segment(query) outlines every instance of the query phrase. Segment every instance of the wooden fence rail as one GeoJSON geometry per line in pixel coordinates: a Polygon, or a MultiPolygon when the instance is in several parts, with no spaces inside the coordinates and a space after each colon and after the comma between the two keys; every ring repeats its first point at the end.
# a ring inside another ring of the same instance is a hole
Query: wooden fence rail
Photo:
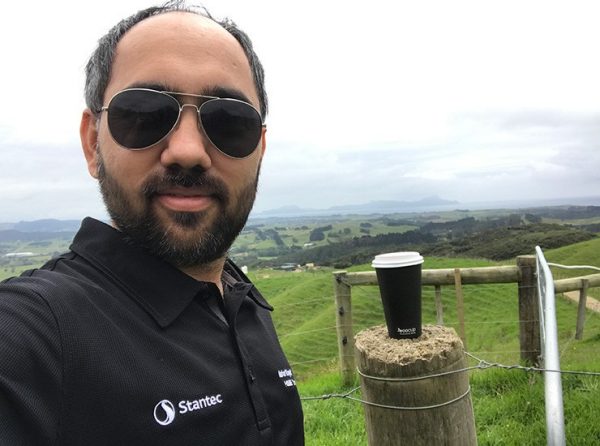
{"type": "MultiPolygon", "coordinates": [[[[443,325],[443,311],[441,301],[441,285],[454,285],[457,291],[457,300],[462,296],[462,285],[505,283],[518,283],[519,332],[521,360],[530,364],[538,364],[540,351],[539,305],[535,273],[535,256],[518,256],[516,266],[502,266],[467,268],[427,269],[422,270],[422,286],[435,286],[436,320],[439,325],[443,325]]],[[[355,285],[378,285],[375,271],[350,273],[343,271],[333,272],[336,307],[336,323],[341,374],[345,384],[353,382],[355,374],[354,339],[351,305],[351,288],[355,285]]],[[[581,336],[583,329],[584,312],[581,308],[585,309],[585,294],[589,287],[600,287],[600,273],[575,278],[554,280],[555,293],[580,290],[580,296],[577,327],[577,335],[581,336]]],[[[464,315],[460,309],[460,301],[457,301],[460,334],[466,347],[466,340],[464,336],[464,315]]]]}

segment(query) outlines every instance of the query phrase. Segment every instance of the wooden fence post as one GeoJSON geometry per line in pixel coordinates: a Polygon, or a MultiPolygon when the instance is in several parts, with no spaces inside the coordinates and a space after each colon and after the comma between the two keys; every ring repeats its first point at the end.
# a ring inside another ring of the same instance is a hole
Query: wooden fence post
{"type": "Polygon", "coordinates": [[[529,364],[538,365],[541,350],[540,341],[539,306],[536,277],[535,273],[536,269],[536,258],[532,255],[517,257],[517,266],[519,270],[518,290],[519,308],[519,332],[521,356],[521,360],[529,364]]]}
{"type": "Polygon", "coordinates": [[[436,317],[436,321],[437,325],[444,325],[443,312],[443,307],[441,295],[441,286],[439,285],[435,285],[435,295],[436,317]]]}
{"type": "Polygon", "coordinates": [[[343,384],[350,385],[353,383],[355,375],[354,346],[354,340],[352,323],[351,300],[351,286],[347,284],[346,279],[347,273],[344,271],[334,273],[334,283],[336,311],[336,325],[338,344],[339,360],[343,384]]]}
{"type": "Polygon", "coordinates": [[[464,301],[463,296],[462,285],[461,272],[459,268],[454,268],[454,274],[456,295],[457,305],[457,314],[459,322],[459,335],[463,343],[465,351],[467,349],[466,334],[465,330],[464,307],[464,301]]]}
{"type": "Polygon", "coordinates": [[[444,445],[449,446],[471,446],[477,444],[476,434],[467,367],[467,361],[462,344],[453,328],[430,325],[423,326],[422,336],[417,339],[390,339],[384,324],[361,331],[356,337],[356,348],[364,408],[368,445],[373,446],[409,445],[414,446],[444,445]]]}
{"type": "Polygon", "coordinates": [[[583,337],[583,332],[585,320],[586,303],[588,287],[589,287],[589,281],[585,279],[582,279],[582,287],[580,291],[578,306],[577,322],[576,327],[576,333],[575,338],[580,341],[583,337]]]}

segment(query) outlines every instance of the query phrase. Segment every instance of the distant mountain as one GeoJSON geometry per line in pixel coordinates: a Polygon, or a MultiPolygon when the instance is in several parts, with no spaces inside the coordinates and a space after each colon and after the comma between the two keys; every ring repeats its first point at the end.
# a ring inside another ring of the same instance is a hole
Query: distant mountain
{"type": "Polygon", "coordinates": [[[36,241],[47,240],[55,238],[71,239],[78,229],[80,225],[80,220],[75,220],[42,219],[33,221],[23,221],[16,223],[0,223],[0,242],[27,241],[36,241]]]}
{"type": "MultiPolygon", "coordinates": [[[[486,209],[518,209],[563,206],[588,206],[593,205],[600,206],[600,196],[547,199],[533,199],[498,202],[473,202],[467,203],[444,199],[435,195],[412,201],[381,200],[360,204],[339,205],[321,209],[309,208],[302,208],[296,205],[291,205],[263,211],[253,211],[250,216],[251,219],[257,219],[279,217],[284,218],[307,217],[326,217],[336,215],[345,215],[356,214],[360,215],[444,211],[451,211],[457,209],[481,210],[486,209]]],[[[46,232],[76,232],[80,225],[80,220],[41,219],[32,221],[21,221],[17,223],[0,222],[0,231],[14,230],[25,233],[46,232]]]]}
{"type": "Polygon", "coordinates": [[[81,220],[69,220],[47,219],[40,219],[42,220],[28,221],[21,221],[14,224],[12,228],[6,228],[22,232],[74,232],[78,230],[81,223],[81,220]]]}
{"type": "Polygon", "coordinates": [[[269,210],[258,212],[253,212],[252,215],[258,217],[281,216],[288,216],[309,215],[313,215],[313,213],[319,213],[323,211],[319,209],[314,209],[300,208],[299,206],[292,205],[288,206],[285,206],[269,210]]]}
{"type": "Polygon", "coordinates": [[[454,201],[446,200],[436,196],[431,196],[415,201],[394,201],[390,200],[374,201],[365,204],[338,206],[331,207],[328,211],[339,212],[359,212],[357,213],[371,212],[375,213],[380,212],[411,211],[412,210],[422,210],[422,208],[436,208],[441,206],[456,205],[460,202],[454,201]]]}
{"type": "Polygon", "coordinates": [[[460,203],[456,201],[446,200],[437,196],[431,196],[415,201],[398,201],[388,200],[372,201],[367,203],[351,205],[340,205],[322,209],[301,208],[294,205],[253,213],[252,217],[258,218],[275,217],[310,216],[316,216],[340,214],[370,214],[438,210],[447,210],[460,203]]]}
{"type": "Polygon", "coordinates": [[[0,230],[0,242],[13,242],[17,241],[26,242],[42,241],[46,240],[57,239],[71,240],[76,232],[74,231],[44,231],[26,232],[10,229],[8,230],[0,230]]]}

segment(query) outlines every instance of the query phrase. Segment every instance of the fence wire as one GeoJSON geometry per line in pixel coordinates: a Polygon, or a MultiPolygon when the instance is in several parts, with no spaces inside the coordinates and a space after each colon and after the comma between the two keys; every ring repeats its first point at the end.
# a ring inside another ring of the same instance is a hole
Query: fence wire
{"type": "MultiPolygon", "coordinates": [[[[357,368],[357,373],[367,379],[379,380],[389,382],[410,382],[446,376],[464,372],[486,370],[493,368],[497,368],[507,370],[521,370],[528,373],[536,373],[545,372],[574,375],[580,375],[588,377],[600,377],[600,372],[592,371],[566,370],[555,370],[539,367],[516,365],[518,364],[507,365],[496,362],[491,362],[480,358],[469,352],[465,352],[466,355],[479,362],[475,365],[451,371],[414,377],[404,378],[400,378],[378,377],[364,374],[357,368]]],[[[359,385],[346,392],[324,394],[319,396],[307,396],[301,397],[301,401],[321,401],[331,399],[346,399],[363,404],[394,410],[426,410],[445,406],[459,401],[468,395],[471,391],[470,387],[462,394],[457,397],[445,402],[436,405],[408,407],[384,405],[374,402],[367,401],[361,398],[351,396],[361,389],[359,385]]]]}

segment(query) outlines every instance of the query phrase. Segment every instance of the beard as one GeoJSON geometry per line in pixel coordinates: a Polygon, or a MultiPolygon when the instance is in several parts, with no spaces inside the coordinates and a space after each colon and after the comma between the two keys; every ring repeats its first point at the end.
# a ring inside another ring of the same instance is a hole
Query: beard
{"type": "Polygon", "coordinates": [[[246,184],[237,197],[232,197],[226,185],[221,179],[210,176],[202,169],[196,168],[186,170],[177,166],[170,166],[163,175],[155,175],[147,179],[136,197],[133,193],[128,193],[106,169],[102,158],[98,149],[98,177],[101,193],[108,212],[115,225],[126,237],[127,241],[143,248],[151,254],[179,268],[201,265],[223,258],[245,225],[256,196],[260,167],[253,182],[246,184]],[[219,208],[206,211],[194,212],[184,212],[168,211],[166,216],[161,219],[153,205],[154,200],[161,191],[174,186],[183,187],[202,187],[203,192],[210,194],[219,208]]]}

